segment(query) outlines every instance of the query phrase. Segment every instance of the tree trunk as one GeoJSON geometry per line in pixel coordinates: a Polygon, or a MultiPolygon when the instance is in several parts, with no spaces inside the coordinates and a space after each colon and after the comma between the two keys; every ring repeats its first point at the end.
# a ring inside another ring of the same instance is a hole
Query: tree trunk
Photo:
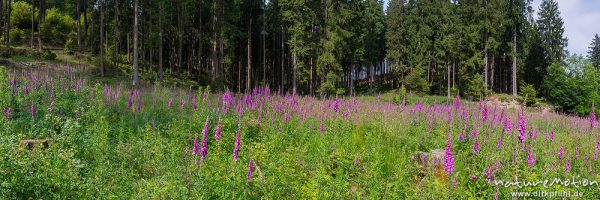
{"type": "Polygon", "coordinates": [[[293,67],[292,76],[292,91],[295,93],[297,89],[297,79],[296,75],[297,71],[297,56],[296,52],[292,52],[292,63],[293,67]]]}
{"type": "Polygon", "coordinates": [[[163,31],[162,27],[163,9],[162,3],[160,4],[159,13],[159,50],[158,48],[159,54],[159,64],[158,62],[159,68],[159,79],[161,83],[163,80],[164,73],[163,72],[163,31]]]}
{"type": "MultiPolygon", "coordinates": [[[[182,13],[184,12],[178,12],[177,17],[177,37],[178,41],[177,50],[177,63],[178,69],[182,70],[184,69],[182,65],[183,57],[182,49],[183,47],[183,24],[182,13]]],[[[176,3],[177,3],[180,11],[182,10],[181,1],[177,1],[176,3]]],[[[189,68],[188,71],[189,73],[189,68]]]]}
{"type": "Polygon", "coordinates": [[[248,29],[247,48],[247,73],[246,88],[246,92],[251,92],[251,84],[252,60],[251,48],[252,38],[252,30],[251,32],[252,26],[252,18],[250,17],[248,29]]]}
{"type": "Polygon", "coordinates": [[[494,91],[494,81],[495,77],[494,76],[495,68],[494,64],[495,66],[495,59],[494,55],[491,56],[490,67],[491,71],[490,78],[490,90],[494,91]]]}
{"type": "Polygon", "coordinates": [[[134,44],[133,48],[134,52],[134,70],[133,85],[137,85],[138,81],[138,34],[138,0],[134,0],[134,28],[133,32],[134,38],[134,44]]]}
{"type": "MultiPolygon", "coordinates": [[[[32,0],[32,6],[31,23],[31,33],[30,44],[30,48],[34,49],[34,21],[35,15],[34,17],[35,11],[35,0],[32,0]]],[[[78,2],[79,4],[79,1],[78,2]]]]}
{"type": "MultiPolygon", "coordinates": [[[[267,85],[266,80],[266,47],[265,33],[266,35],[265,28],[265,20],[263,20],[263,25],[261,34],[262,38],[262,50],[263,72],[263,77],[262,81],[265,86],[267,85]]],[[[264,13],[263,16],[264,18],[264,13]]]]}
{"type": "MultiPolygon", "coordinates": [[[[80,9],[80,1],[82,0],[77,0],[76,9],[76,17],[77,23],[76,21],[77,33],[77,48],[80,49],[81,49],[81,31],[80,14],[81,16],[80,9]]],[[[32,37],[33,35],[33,18],[32,20],[32,37]]],[[[34,14],[32,12],[32,19],[34,14]]],[[[32,5],[34,5],[33,2],[32,5]]]]}
{"type": "Polygon", "coordinates": [[[119,51],[118,52],[119,46],[119,23],[119,1],[117,0],[115,2],[115,15],[114,34],[115,36],[114,41],[114,45],[113,60],[114,66],[117,66],[118,57],[119,51]]]}
{"type": "Polygon", "coordinates": [[[487,90],[488,86],[488,57],[487,40],[487,32],[486,34],[486,38],[483,40],[485,41],[484,44],[484,90],[487,90]]]}
{"type": "Polygon", "coordinates": [[[313,59],[311,55],[310,62],[310,74],[309,85],[310,95],[313,95],[313,83],[314,85],[313,80],[313,59]]]}
{"type": "Polygon", "coordinates": [[[285,89],[285,84],[284,79],[285,81],[284,74],[284,65],[285,60],[284,55],[285,57],[284,40],[284,28],[285,27],[281,26],[281,84],[280,86],[282,94],[285,89]]]}
{"type": "Polygon", "coordinates": [[[85,39],[84,42],[84,47],[87,48],[88,42],[88,31],[87,14],[87,8],[88,0],[83,0],[83,13],[84,21],[83,19],[84,25],[84,33],[83,35],[85,39]]]}
{"type": "Polygon", "coordinates": [[[517,43],[516,32],[516,27],[514,27],[513,30],[513,54],[512,73],[512,94],[513,96],[517,96],[517,72],[516,74],[517,69],[516,50],[517,43]]]}
{"type": "Polygon", "coordinates": [[[447,78],[446,76],[447,82],[447,94],[448,98],[451,98],[451,92],[450,81],[451,77],[450,79],[451,68],[450,64],[447,62],[446,61],[446,65],[448,69],[447,70],[447,78]]]}
{"type": "Polygon", "coordinates": [[[350,95],[353,96],[354,94],[354,83],[352,73],[353,75],[355,65],[357,64],[353,62],[351,62],[351,66],[350,68],[349,75],[348,79],[349,77],[350,87],[350,95]]]}
{"type": "Polygon", "coordinates": [[[103,9],[104,5],[104,1],[101,1],[100,4],[100,46],[100,58],[99,56],[100,62],[100,73],[103,78],[104,75],[104,33],[104,13],[103,9]]]}
{"type": "MultiPolygon", "coordinates": [[[[0,26],[2,25],[3,17],[3,12],[2,14],[3,8],[3,1],[0,1],[0,26]]],[[[0,30],[0,36],[2,33],[1,28],[0,30]]]]}
{"type": "Polygon", "coordinates": [[[6,33],[5,37],[6,41],[6,48],[9,53],[10,51],[10,29],[11,21],[10,23],[11,9],[11,1],[13,0],[7,0],[7,9],[6,26],[6,33]]]}
{"type": "Polygon", "coordinates": [[[213,7],[212,18],[213,22],[212,26],[213,30],[213,35],[212,60],[211,58],[212,64],[212,81],[213,83],[217,81],[219,79],[217,78],[218,72],[218,23],[217,12],[218,0],[213,0],[213,7]]]}

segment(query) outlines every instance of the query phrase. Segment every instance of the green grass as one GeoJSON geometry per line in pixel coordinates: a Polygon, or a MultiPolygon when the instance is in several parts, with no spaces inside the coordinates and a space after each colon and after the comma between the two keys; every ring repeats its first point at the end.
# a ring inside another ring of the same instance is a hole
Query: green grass
{"type": "MultiPolygon", "coordinates": [[[[506,115],[515,125],[511,135],[503,134],[502,123],[480,120],[478,102],[462,102],[463,109],[454,110],[453,99],[439,96],[407,96],[407,108],[388,102],[394,93],[382,93],[380,103],[377,96],[338,99],[339,112],[335,110],[336,99],[319,99],[310,97],[254,96],[254,109],[248,103],[242,117],[236,112],[237,106],[230,107],[227,115],[222,109],[222,93],[210,93],[203,99],[203,91],[151,85],[138,88],[139,96],[134,97],[132,107],[128,106],[133,88],[127,87],[115,98],[119,80],[90,79],[77,90],[75,79],[70,82],[65,72],[49,86],[50,95],[46,89],[44,80],[19,77],[16,88],[20,94],[14,94],[7,74],[3,70],[0,74],[0,108],[11,108],[11,118],[0,117],[0,182],[0,197],[4,199],[86,199],[90,198],[113,199],[403,199],[493,199],[498,189],[500,199],[511,198],[510,192],[545,189],[540,187],[520,189],[515,187],[503,188],[487,183],[484,171],[498,161],[501,167],[493,173],[495,180],[520,180],[537,181],[546,178],[568,178],[576,176],[599,181],[598,161],[592,159],[600,133],[597,127],[590,130],[588,120],[549,113],[526,112],[528,129],[540,130],[536,140],[528,137],[523,151],[517,135],[517,111],[507,111],[506,115]],[[456,169],[449,175],[425,169],[412,159],[416,153],[445,148],[450,132],[456,169]],[[204,161],[192,154],[195,136],[201,144],[204,123],[208,119],[207,141],[208,153],[204,161]],[[51,139],[49,147],[30,150],[18,146],[22,139],[51,139]],[[241,147],[238,161],[234,161],[233,154],[238,126],[241,125],[241,147]],[[481,152],[474,155],[472,148],[475,139],[469,137],[471,129],[477,129],[481,152]],[[537,162],[533,167],[527,166],[527,156],[530,146],[537,155],[537,162]],[[544,140],[545,131],[556,130],[556,138],[553,142],[544,140]],[[214,136],[219,119],[222,126],[221,139],[218,143],[214,136]],[[252,180],[247,178],[248,165],[251,160],[255,167],[252,180]],[[558,159],[553,152],[563,146],[566,158],[558,159]],[[568,173],[563,170],[568,158],[573,165],[568,173]],[[500,137],[505,138],[502,149],[497,149],[496,143],[500,137]],[[198,108],[194,110],[191,98],[197,98],[198,108]],[[458,140],[461,133],[467,135],[465,141],[458,140]],[[469,119],[462,119],[462,112],[468,113],[469,119]],[[30,112],[32,103],[36,109],[35,115],[30,112]],[[576,149],[580,150],[580,157],[575,157],[576,149]],[[168,108],[169,99],[173,101],[172,107],[168,108]],[[419,103],[425,104],[419,112],[419,103]],[[141,101],[140,111],[135,111],[141,101]],[[468,123],[470,130],[463,130],[468,123]],[[23,92],[27,86],[29,94],[23,92]]],[[[597,187],[561,187],[553,187],[552,191],[583,191],[589,199],[599,195],[597,187]]],[[[33,75],[45,75],[42,70],[33,75]]],[[[243,98],[242,94],[236,94],[236,98],[243,98]]],[[[494,116],[490,106],[489,115],[494,116]]]]}

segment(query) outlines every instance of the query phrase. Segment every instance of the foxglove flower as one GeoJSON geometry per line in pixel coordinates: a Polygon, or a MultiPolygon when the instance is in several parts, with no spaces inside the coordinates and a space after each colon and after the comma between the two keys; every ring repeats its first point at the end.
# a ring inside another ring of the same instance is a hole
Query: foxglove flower
{"type": "Polygon", "coordinates": [[[31,109],[31,115],[32,119],[35,119],[36,111],[35,105],[32,101],[31,107],[30,111],[31,109]]]}
{"type": "Polygon", "coordinates": [[[241,125],[238,125],[238,131],[236,136],[235,147],[234,145],[233,156],[235,161],[238,161],[238,155],[240,150],[241,130],[241,125]]]}
{"type": "Polygon", "coordinates": [[[535,164],[536,160],[536,156],[533,152],[533,148],[531,144],[530,147],[528,154],[527,161],[529,167],[533,167],[535,164]]]}
{"type": "Polygon", "coordinates": [[[480,151],[480,145],[478,141],[478,138],[476,138],[474,143],[473,146],[473,151],[476,156],[480,151]]]}
{"type": "Polygon", "coordinates": [[[497,149],[501,149],[503,144],[503,140],[502,137],[499,137],[497,141],[497,149]]]}
{"type": "Polygon", "coordinates": [[[563,159],[564,151],[562,144],[561,145],[559,151],[559,159],[562,160],[563,159]]]}
{"type": "Polygon", "coordinates": [[[527,123],[526,116],[523,114],[519,114],[519,125],[518,123],[519,137],[518,135],[519,141],[523,144],[524,144],[526,137],[526,133],[527,123]]]}
{"type": "Polygon", "coordinates": [[[555,136],[555,132],[554,128],[551,130],[550,141],[554,141],[555,136]]]}
{"type": "Polygon", "coordinates": [[[460,97],[458,94],[455,99],[454,104],[455,109],[459,109],[461,105],[460,101],[460,97]]]}
{"type": "Polygon", "coordinates": [[[445,148],[444,166],[445,171],[449,176],[454,170],[454,160],[452,150],[452,144],[451,137],[449,137],[447,141],[446,150],[445,148]]]}
{"type": "Polygon", "coordinates": [[[247,179],[250,183],[251,182],[253,178],[253,173],[254,169],[253,160],[251,159],[250,158],[248,166],[247,179]]]}
{"type": "Polygon", "coordinates": [[[196,135],[194,141],[193,146],[193,150],[192,155],[197,155],[199,149],[198,142],[198,138],[196,135]]]}
{"type": "Polygon", "coordinates": [[[50,105],[49,106],[49,113],[52,113],[54,105],[54,101],[51,101],[50,105]]]}
{"type": "Polygon", "coordinates": [[[214,139],[218,142],[220,142],[221,130],[221,126],[220,119],[219,117],[219,121],[218,121],[214,137],[216,138],[214,139]]]}
{"type": "Polygon", "coordinates": [[[197,110],[198,107],[196,98],[194,97],[192,100],[193,109],[196,110],[197,110]]]}
{"type": "Polygon", "coordinates": [[[169,99],[168,103],[167,104],[167,108],[170,109],[171,109],[173,103],[173,99],[169,99]]]}
{"type": "Polygon", "coordinates": [[[203,162],[207,154],[207,146],[208,130],[209,126],[208,125],[208,116],[207,118],[204,127],[203,131],[202,132],[202,138],[201,155],[201,159],[203,162]]]}
{"type": "Polygon", "coordinates": [[[597,118],[595,114],[595,108],[593,104],[592,107],[591,112],[589,117],[590,123],[592,128],[595,128],[596,127],[598,122],[597,123],[597,118]]]}
{"type": "Polygon", "coordinates": [[[571,161],[569,158],[568,160],[565,164],[564,166],[565,172],[567,172],[568,173],[571,167],[571,161]]]}
{"type": "Polygon", "coordinates": [[[3,111],[4,113],[4,118],[7,122],[8,121],[12,119],[12,111],[10,107],[5,107],[3,111]]]}
{"type": "Polygon", "coordinates": [[[325,129],[324,128],[324,124],[322,123],[320,123],[319,129],[321,134],[323,134],[325,129]]]}
{"type": "Polygon", "coordinates": [[[483,121],[487,120],[488,118],[488,109],[486,104],[484,107],[483,105],[483,109],[481,113],[480,120],[483,121]]]}

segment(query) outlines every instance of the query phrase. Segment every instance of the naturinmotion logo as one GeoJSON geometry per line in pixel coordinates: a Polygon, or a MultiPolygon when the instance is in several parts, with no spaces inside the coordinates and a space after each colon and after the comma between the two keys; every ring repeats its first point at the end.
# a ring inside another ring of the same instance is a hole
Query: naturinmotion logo
{"type": "Polygon", "coordinates": [[[599,181],[595,180],[583,179],[578,176],[572,176],[571,179],[562,179],[560,178],[548,179],[537,181],[520,181],[517,179],[514,181],[509,181],[495,180],[494,183],[497,187],[499,185],[506,188],[511,187],[523,188],[524,187],[533,187],[542,186],[546,188],[558,185],[566,187],[573,187],[577,188],[582,187],[597,186],[599,181]]]}

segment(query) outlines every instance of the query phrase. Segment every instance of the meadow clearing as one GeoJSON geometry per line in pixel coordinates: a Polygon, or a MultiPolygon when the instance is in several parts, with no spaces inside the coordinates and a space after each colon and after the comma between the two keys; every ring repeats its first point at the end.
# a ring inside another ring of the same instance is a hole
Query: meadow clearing
{"type": "Polygon", "coordinates": [[[323,98],[280,93],[269,86],[257,88],[248,93],[214,92],[209,88],[192,89],[155,85],[134,88],[123,84],[100,84],[86,76],[83,65],[64,66],[52,65],[45,68],[33,67],[26,69],[0,68],[0,106],[4,110],[0,122],[0,196],[4,199],[243,199],[470,199],[501,199],[514,198],[513,193],[526,191],[581,192],[587,200],[600,197],[599,170],[600,132],[595,114],[585,118],[521,109],[505,109],[487,101],[471,102],[459,98],[402,96],[343,96],[323,98]],[[419,156],[434,150],[443,155],[419,161],[419,156]],[[556,179],[569,182],[529,185],[523,184],[556,179]],[[33,140],[31,146],[22,142],[28,139],[33,140]]]}

